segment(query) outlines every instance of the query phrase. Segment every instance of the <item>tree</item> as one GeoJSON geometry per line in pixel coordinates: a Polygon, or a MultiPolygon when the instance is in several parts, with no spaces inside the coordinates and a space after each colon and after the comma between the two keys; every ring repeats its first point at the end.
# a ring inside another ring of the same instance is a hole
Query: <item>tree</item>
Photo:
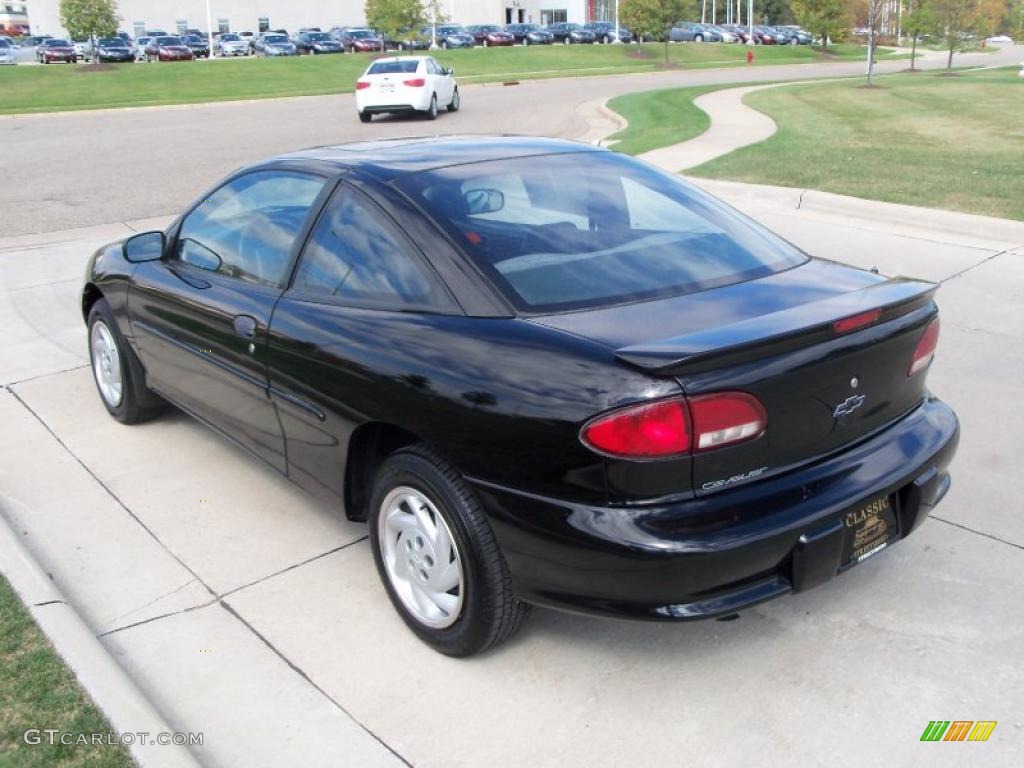
{"type": "Polygon", "coordinates": [[[683,19],[696,16],[696,0],[626,0],[620,9],[619,16],[622,25],[628,27],[636,39],[663,39],[665,43],[665,62],[669,61],[668,48],[668,33],[670,28],[683,19]]]}
{"type": "Polygon", "coordinates": [[[948,50],[947,71],[951,71],[954,54],[973,42],[975,34],[985,34],[986,30],[993,28],[1005,9],[1005,3],[1000,0],[930,0],[935,18],[935,33],[944,39],[948,50]]]}
{"type": "Polygon", "coordinates": [[[388,38],[399,39],[404,34],[412,33],[419,34],[419,30],[429,21],[426,14],[425,8],[421,0],[366,0],[364,10],[367,25],[388,38]]]}
{"type": "Polygon", "coordinates": [[[916,4],[911,13],[904,16],[903,25],[904,32],[911,36],[912,42],[911,71],[915,71],[916,48],[918,37],[924,34],[933,32],[937,27],[937,22],[930,0],[916,0],[916,4]]]}
{"type": "Polygon", "coordinates": [[[116,34],[118,26],[118,19],[115,0],[60,0],[60,13],[61,23],[73,39],[92,39],[98,37],[110,37],[116,34]]]}
{"type": "Polygon", "coordinates": [[[848,8],[846,0],[792,0],[792,10],[798,22],[804,27],[813,33],[820,35],[822,39],[822,48],[826,49],[830,39],[840,39],[848,27],[848,8]]]}

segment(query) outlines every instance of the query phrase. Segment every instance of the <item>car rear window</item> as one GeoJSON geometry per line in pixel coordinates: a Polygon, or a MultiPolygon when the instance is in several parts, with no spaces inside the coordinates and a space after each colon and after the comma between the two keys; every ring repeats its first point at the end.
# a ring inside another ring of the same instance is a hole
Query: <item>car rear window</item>
{"type": "Polygon", "coordinates": [[[759,278],[802,264],[808,258],[795,248],[723,204],[682,181],[625,156],[609,152],[585,151],[460,165],[405,176],[397,186],[426,209],[520,312],[543,313],[613,305],[693,292],[759,278]]]}
{"type": "Polygon", "coordinates": [[[407,60],[377,61],[372,64],[367,72],[368,75],[387,74],[407,74],[416,72],[420,61],[412,58],[407,60]]]}

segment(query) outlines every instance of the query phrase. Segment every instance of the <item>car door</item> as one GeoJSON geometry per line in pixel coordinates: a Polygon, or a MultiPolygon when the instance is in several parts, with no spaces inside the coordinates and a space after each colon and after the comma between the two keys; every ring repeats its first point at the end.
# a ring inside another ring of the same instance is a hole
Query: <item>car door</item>
{"type": "MultiPolygon", "coordinates": [[[[312,492],[335,502],[342,495],[349,438],[357,427],[386,408],[394,415],[408,407],[410,387],[429,390],[433,369],[417,373],[418,361],[445,353],[430,346],[430,327],[446,315],[461,315],[458,307],[419,249],[388,214],[365,193],[343,182],[328,202],[309,236],[291,283],[273,312],[268,350],[270,393],[279,413],[286,440],[289,477],[312,492]]],[[[413,429],[416,415],[414,411],[398,421],[413,429]]]]}
{"type": "Polygon", "coordinates": [[[447,74],[447,70],[433,58],[427,58],[428,73],[430,73],[434,90],[437,95],[439,107],[444,107],[451,103],[454,93],[454,79],[451,75],[447,74]]]}
{"type": "Polygon", "coordinates": [[[129,296],[129,316],[149,385],[279,469],[285,469],[283,437],[273,405],[269,399],[266,366],[267,329],[274,305],[280,296],[300,236],[327,181],[321,176],[290,170],[259,170],[234,177],[196,206],[173,232],[164,259],[138,265],[129,296]]]}

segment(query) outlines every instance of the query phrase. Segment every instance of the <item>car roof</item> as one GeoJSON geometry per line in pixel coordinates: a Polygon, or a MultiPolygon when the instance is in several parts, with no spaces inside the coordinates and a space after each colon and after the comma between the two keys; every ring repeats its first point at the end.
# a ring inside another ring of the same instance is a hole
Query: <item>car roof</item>
{"type": "Polygon", "coordinates": [[[537,137],[480,135],[456,135],[432,137],[413,137],[356,142],[318,147],[281,155],[269,160],[260,166],[295,163],[312,163],[333,171],[359,170],[386,182],[407,174],[457,165],[552,154],[608,151],[594,146],[568,140],[537,137]]]}

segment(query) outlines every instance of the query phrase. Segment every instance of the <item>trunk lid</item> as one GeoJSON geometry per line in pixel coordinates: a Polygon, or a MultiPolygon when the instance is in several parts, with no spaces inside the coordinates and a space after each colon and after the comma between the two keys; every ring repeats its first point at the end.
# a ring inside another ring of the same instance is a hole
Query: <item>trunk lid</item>
{"type": "Polygon", "coordinates": [[[935,284],[899,278],[888,280],[878,275],[814,260],[807,265],[760,280],[656,302],[538,319],[568,331],[609,343],[622,362],[655,375],[675,377],[688,396],[725,391],[743,391],[758,397],[768,413],[768,428],[762,436],[747,442],[694,454],[691,485],[699,495],[775,474],[823,457],[863,439],[912,410],[925,397],[925,371],[909,378],[907,374],[915,349],[936,310],[933,300],[935,284]],[[832,323],[870,310],[882,310],[876,321],[865,327],[837,336],[832,323]]]}

